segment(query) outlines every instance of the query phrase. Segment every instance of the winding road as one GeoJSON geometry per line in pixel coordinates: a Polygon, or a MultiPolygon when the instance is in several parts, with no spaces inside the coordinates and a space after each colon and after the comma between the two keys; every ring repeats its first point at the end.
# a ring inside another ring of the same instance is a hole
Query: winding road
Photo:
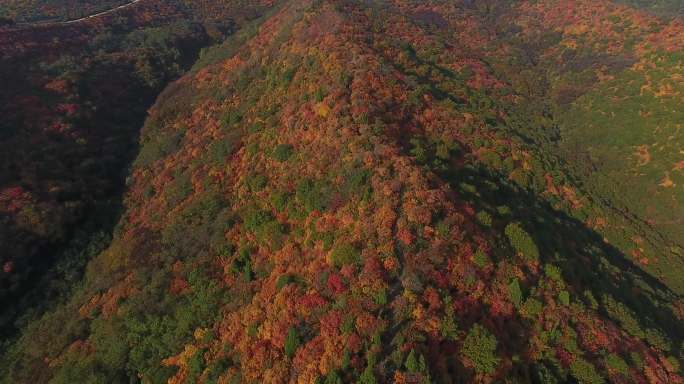
{"type": "Polygon", "coordinates": [[[15,24],[18,27],[43,26],[50,25],[66,25],[73,24],[85,21],[91,19],[106,15],[117,11],[123,9],[127,8],[143,0],[133,0],[126,3],[107,10],[103,11],[87,16],[76,19],[64,21],[47,21],[25,22],[19,22],[15,24]]]}
{"type": "Polygon", "coordinates": [[[55,22],[55,24],[69,24],[76,23],[90,19],[105,15],[116,11],[122,9],[129,7],[143,0],[134,0],[129,2],[107,10],[94,14],[77,19],[66,21],[59,22],[55,22]]]}

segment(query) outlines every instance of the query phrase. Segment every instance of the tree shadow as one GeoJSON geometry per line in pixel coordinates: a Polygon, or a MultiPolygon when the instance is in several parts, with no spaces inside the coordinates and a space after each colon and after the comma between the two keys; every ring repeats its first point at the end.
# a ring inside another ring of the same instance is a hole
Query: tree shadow
{"type": "MultiPolygon", "coordinates": [[[[189,33],[170,42],[177,55],[173,63],[163,63],[166,52],[154,52],[150,62],[156,66],[155,82],[150,82],[138,68],[138,58],[125,51],[131,47],[106,48],[98,51],[94,47],[74,45],[64,48],[63,56],[80,55],[82,62],[63,60],[55,67],[53,53],[42,53],[37,49],[0,60],[0,83],[8,85],[0,90],[0,111],[7,117],[0,125],[0,159],[4,160],[0,166],[0,191],[6,187],[20,187],[37,201],[32,219],[42,230],[29,226],[16,214],[0,213],[0,247],[3,251],[1,260],[12,273],[0,273],[0,300],[3,304],[0,314],[0,336],[4,341],[0,349],[8,347],[23,327],[69,297],[80,282],[89,260],[107,247],[122,214],[127,179],[131,167],[139,152],[139,136],[150,109],[160,92],[182,72],[189,69],[199,56],[201,48],[213,42],[202,25],[195,23],[191,27],[170,33],[189,33]],[[69,126],[68,134],[51,132],[43,112],[52,119],[52,109],[70,103],[76,104],[86,112],[58,117],[69,126]],[[73,85],[58,92],[49,92],[44,89],[46,81],[64,78],[71,80],[73,85]]],[[[143,30],[134,25],[118,32],[115,25],[111,31],[85,37],[93,41],[118,39],[124,42],[129,32],[143,30]]]]}
{"type": "MultiPolygon", "coordinates": [[[[458,191],[461,198],[467,201],[479,211],[486,211],[496,218],[493,223],[493,231],[503,234],[506,223],[519,221],[533,238],[539,249],[542,263],[550,263],[560,267],[564,278],[572,288],[574,293],[587,301],[586,290],[600,303],[599,310],[619,323],[621,319],[615,319],[607,309],[606,297],[610,297],[625,306],[638,321],[640,327],[645,330],[652,329],[658,330],[671,341],[684,340],[684,329],[671,308],[671,304],[680,297],[656,278],[634,265],[632,261],[618,249],[605,241],[602,236],[584,223],[553,207],[549,202],[533,193],[509,182],[506,178],[482,165],[458,167],[441,173],[441,177],[458,191]],[[463,188],[463,182],[475,186],[475,188],[463,188]]],[[[675,353],[681,345],[671,345],[675,353]]]]}

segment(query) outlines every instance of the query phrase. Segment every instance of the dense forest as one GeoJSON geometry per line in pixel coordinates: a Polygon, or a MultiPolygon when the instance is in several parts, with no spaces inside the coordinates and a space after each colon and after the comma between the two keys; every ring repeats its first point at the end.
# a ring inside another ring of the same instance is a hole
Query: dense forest
{"type": "Polygon", "coordinates": [[[5,304],[0,315],[0,378],[7,383],[535,383],[683,383],[684,343],[684,114],[684,23],[678,1],[338,0],[225,1],[143,0],[130,7],[80,23],[33,25],[7,23],[0,33],[0,113],[0,298],[5,304]]]}

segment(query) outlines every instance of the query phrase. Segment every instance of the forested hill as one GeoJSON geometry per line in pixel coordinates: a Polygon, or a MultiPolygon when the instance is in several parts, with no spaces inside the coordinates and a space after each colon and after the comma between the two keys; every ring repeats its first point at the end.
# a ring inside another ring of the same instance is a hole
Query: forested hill
{"type": "MultiPolygon", "coordinates": [[[[684,343],[684,236],[678,221],[684,214],[684,148],[681,116],[684,25],[681,19],[607,0],[552,1],[292,0],[261,4],[249,11],[238,1],[228,8],[207,0],[179,10],[179,22],[197,33],[197,40],[161,39],[175,56],[151,56],[147,66],[131,59],[140,82],[159,71],[149,63],[178,63],[150,92],[161,89],[137,137],[139,145],[127,175],[115,227],[103,226],[100,246],[84,255],[58,254],[57,273],[45,279],[58,283],[74,259],[82,270],[53,302],[17,324],[17,336],[8,341],[0,365],[5,383],[177,383],[683,383],[684,343]],[[235,21],[230,30],[217,29],[226,18],[235,21]],[[193,55],[192,47],[210,46],[193,55]],[[206,10],[224,9],[224,16],[206,10]]],[[[21,220],[32,212],[20,193],[51,188],[6,189],[0,202],[19,231],[31,226],[21,220]]],[[[141,51],[159,41],[157,29],[109,36],[111,45],[133,39],[141,51]]],[[[116,45],[109,54],[118,56],[128,45],[116,45]]],[[[31,55],[30,45],[16,46],[17,52],[31,55]]],[[[82,120],[66,120],[75,131],[82,120]]],[[[97,108],[89,115],[106,119],[97,108]]],[[[52,126],[36,121],[33,129],[52,126]]]]}

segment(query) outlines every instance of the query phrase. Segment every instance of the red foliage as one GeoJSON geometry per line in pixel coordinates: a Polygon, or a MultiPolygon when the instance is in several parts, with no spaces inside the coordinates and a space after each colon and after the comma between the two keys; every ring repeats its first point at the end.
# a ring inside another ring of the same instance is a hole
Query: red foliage
{"type": "Polygon", "coordinates": [[[404,228],[404,229],[399,230],[398,234],[397,232],[397,237],[402,244],[407,245],[405,246],[411,245],[414,240],[414,235],[408,230],[404,228]]]}
{"type": "Polygon", "coordinates": [[[342,279],[338,274],[333,273],[331,274],[330,274],[327,280],[327,287],[336,295],[338,295],[342,293],[346,290],[346,287],[342,279]]]}
{"type": "Polygon", "coordinates": [[[556,348],[556,356],[563,367],[568,368],[574,360],[574,358],[572,354],[562,347],[561,348],[560,346],[556,348]]]}
{"type": "Polygon", "coordinates": [[[309,293],[299,298],[297,305],[309,309],[321,308],[326,304],[326,300],[321,296],[317,293],[309,293]]]}

